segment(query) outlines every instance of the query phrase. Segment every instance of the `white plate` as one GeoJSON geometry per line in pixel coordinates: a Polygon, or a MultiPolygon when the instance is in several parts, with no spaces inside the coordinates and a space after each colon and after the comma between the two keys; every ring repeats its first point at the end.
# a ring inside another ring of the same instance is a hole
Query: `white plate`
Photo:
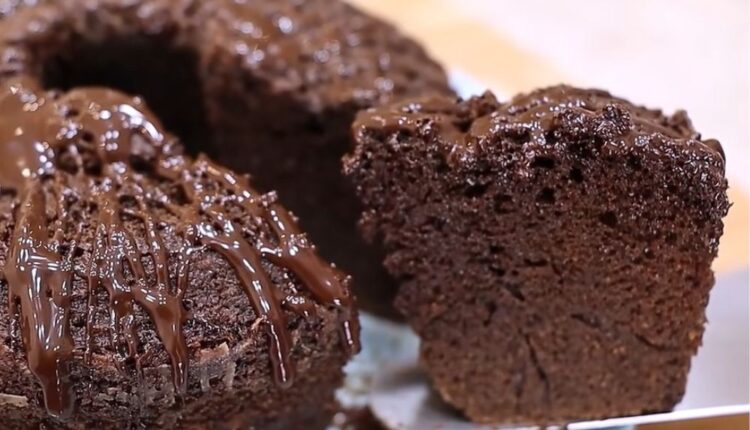
{"type": "MultiPolygon", "coordinates": [[[[708,321],[702,347],[692,363],[686,394],[681,403],[670,413],[618,418],[608,420],[573,423],[567,427],[572,430],[596,429],[659,422],[678,421],[688,419],[750,412],[750,342],[749,325],[750,319],[748,290],[749,271],[718,275],[717,285],[712,291],[707,313],[708,321]]],[[[375,415],[390,429],[487,430],[491,427],[474,425],[462,419],[445,407],[430,389],[426,380],[417,367],[419,341],[407,327],[364,315],[363,320],[363,351],[347,368],[349,374],[346,392],[351,403],[353,392],[355,404],[369,403],[375,415]]],[[[480,93],[485,89],[469,76],[454,70],[451,74],[452,82],[463,96],[480,93]]]]}

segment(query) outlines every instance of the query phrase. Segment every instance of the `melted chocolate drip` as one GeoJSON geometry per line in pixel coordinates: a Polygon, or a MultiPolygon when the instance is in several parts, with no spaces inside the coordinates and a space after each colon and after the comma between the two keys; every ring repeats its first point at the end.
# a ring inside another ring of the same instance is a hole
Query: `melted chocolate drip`
{"type": "Polygon", "coordinates": [[[158,120],[145,109],[142,99],[129,97],[119,92],[101,88],[81,88],[62,95],[52,92],[44,95],[37,82],[29,78],[23,77],[0,83],[0,137],[2,156],[0,160],[0,186],[23,189],[25,179],[53,174],[58,167],[58,158],[67,151],[74,151],[74,155],[82,151],[92,152],[98,163],[127,162],[133,155],[152,150],[151,145],[159,145],[164,140],[158,120]]]}
{"type": "MultiPolygon", "coordinates": [[[[17,215],[17,222],[13,236],[11,252],[4,268],[4,274],[9,286],[10,315],[17,315],[20,309],[21,332],[26,350],[29,368],[41,384],[47,409],[52,416],[67,417],[73,410],[72,390],[67,373],[67,364],[73,354],[74,347],[69,325],[70,309],[70,297],[73,277],[72,250],[61,258],[55,242],[49,238],[46,214],[46,196],[38,181],[30,181],[23,194],[17,215]]],[[[58,210],[58,216],[64,215],[58,210]]]]}
{"type": "Polygon", "coordinates": [[[239,177],[229,170],[214,163],[202,156],[198,161],[206,165],[205,173],[215,179],[222,182],[226,188],[233,191],[232,197],[250,213],[262,218],[272,227],[278,239],[278,247],[263,243],[260,247],[260,255],[273,263],[292,271],[306,286],[318,301],[335,305],[343,308],[341,325],[342,335],[346,346],[352,353],[358,349],[356,334],[359,330],[357,321],[351,313],[352,301],[345,287],[340,280],[345,277],[342,273],[323,261],[301,231],[290,213],[277,202],[275,193],[260,197],[250,186],[247,178],[239,177]]]}
{"type": "MultiPolygon", "coordinates": [[[[65,94],[43,93],[34,81],[23,78],[10,81],[0,89],[0,113],[4,119],[0,124],[0,186],[27,190],[18,211],[11,253],[4,271],[9,285],[13,315],[19,300],[24,342],[30,367],[44,388],[47,407],[51,414],[62,416],[71,411],[74,403],[66,369],[74,351],[68,321],[73,246],[63,259],[52,241],[48,239],[47,205],[41,184],[48,179],[59,187],[58,173],[64,165],[72,163],[78,195],[96,208],[94,237],[87,274],[89,300],[88,304],[86,357],[90,357],[97,289],[103,287],[109,295],[111,344],[116,351],[124,348],[126,358],[140,361],[135,306],[146,310],[170,358],[176,392],[186,392],[190,358],[182,327],[188,317],[181,301],[189,285],[190,254],[198,247],[213,249],[231,264],[254,310],[268,331],[270,356],[276,382],[284,388],[293,383],[295,370],[290,355],[292,345],[283,308],[308,315],[316,309],[302,297],[283,297],[263,267],[263,260],[288,270],[300,280],[320,304],[339,308],[342,343],[349,353],[358,351],[358,324],[347,285],[350,280],[318,256],[290,213],[277,203],[275,194],[262,195],[252,188],[248,180],[200,156],[196,161],[182,155],[180,145],[168,134],[138,98],[132,99],[118,92],[96,88],[80,88],[65,94]],[[160,221],[152,212],[155,205],[175,213],[184,244],[177,256],[176,286],[171,286],[169,255],[159,232],[160,221]],[[265,222],[276,237],[272,243],[249,241],[242,227],[226,211],[232,204],[240,206],[250,215],[265,222]],[[169,196],[157,195],[141,185],[146,171],[180,183],[189,203],[176,203],[169,196]],[[139,220],[144,227],[147,251],[142,252],[122,219],[125,215],[139,220]],[[150,258],[154,266],[155,280],[149,278],[143,261],[150,258]],[[123,195],[135,200],[135,209],[121,205],[123,195]],[[204,185],[206,180],[219,185],[225,193],[204,185]]],[[[64,205],[59,204],[58,223],[65,219],[64,205]]]]}
{"type": "MultiPolygon", "coordinates": [[[[93,195],[99,209],[95,239],[88,277],[90,307],[95,307],[95,290],[101,285],[108,291],[111,310],[111,330],[114,346],[119,344],[117,337],[122,336],[127,346],[128,358],[137,358],[137,336],[135,324],[134,307],[135,302],[146,310],[154,324],[158,335],[171,359],[175,389],[180,393],[185,393],[187,386],[188,363],[189,357],[182,329],[186,313],[182,304],[184,290],[179,289],[175,295],[170,293],[167,255],[156,229],[154,219],[141,204],[141,211],[135,213],[144,222],[150,253],[156,270],[156,285],[150,285],[135,240],[121,222],[122,210],[119,206],[118,199],[108,182],[100,188],[94,190],[93,195]],[[135,279],[134,283],[128,283],[125,271],[126,266],[135,279]]],[[[91,332],[90,324],[87,331],[91,332]]]]}

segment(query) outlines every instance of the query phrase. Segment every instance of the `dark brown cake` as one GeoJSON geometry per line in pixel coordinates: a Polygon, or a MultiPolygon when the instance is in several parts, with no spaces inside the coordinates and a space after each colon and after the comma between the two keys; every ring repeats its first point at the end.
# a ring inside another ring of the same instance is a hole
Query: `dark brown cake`
{"type": "Polygon", "coordinates": [[[366,208],[361,221],[366,237],[382,242],[386,251],[385,267],[401,284],[396,304],[422,338],[421,359],[442,397],[478,423],[561,423],[573,420],[668,411],[682,398],[691,359],[701,342],[709,293],[714,281],[711,269],[728,208],[723,153],[717,141],[702,140],[683,111],[669,117],[599,91],[558,86],[517,97],[507,104],[498,103],[491,93],[465,101],[440,98],[407,102],[360,113],[353,129],[359,145],[344,166],[366,208]]]}
{"type": "Polygon", "coordinates": [[[335,410],[333,394],[342,381],[342,367],[358,346],[358,326],[347,277],[321,259],[289,213],[278,203],[274,193],[260,194],[242,177],[202,156],[194,160],[182,154],[181,144],[167,133],[142,102],[106,88],[81,88],[65,93],[42,91],[35,80],[25,77],[0,83],[0,388],[0,419],[3,429],[51,428],[64,429],[113,428],[324,429],[335,410]]]}
{"type": "MultiPolygon", "coordinates": [[[[354,276],[363,301],[372,308],[371,298],[382,298],[390,284],[381,267],[382,255],[375,249],[363,245],[355,229],[359,209],[353,192],[341,177],[340,157],[351,148],[349,129],[356,110],[403,97],[435,92],[450,94],[444,71],[427,56],[421,47],[390,26],[338,0],[70,0],[62,1],[38,0],[39,6],[7,7],[9,16],[0,25],[0,78],[26,72],[42,78],[45,87],[68,89],[78,85],[101,85],[143,96],[169,129],[184,140],[190,152],[204,152],[232,169],[252,173],[260,187],[277,189],[321,249],[322,253],[354,276]]],[[[380,312],[388,300],[373,303],[380,312]]]]}

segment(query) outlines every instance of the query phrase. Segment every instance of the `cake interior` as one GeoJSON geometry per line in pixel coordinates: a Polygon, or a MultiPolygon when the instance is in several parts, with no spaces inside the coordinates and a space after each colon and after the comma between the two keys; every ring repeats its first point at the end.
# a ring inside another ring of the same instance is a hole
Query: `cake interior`
{"type": "MultiPolygon", "coordinates": [[[[559,423],[574,419],[635,415],[669,410],[682,398],[690,362],[700,343],[707,300],[714,279],[710,267],[726,206],[720,169],[708,174],[707,164],[685,162],[690,153],[675,155],[676,160],[655,156],[653,148],[623,148],[595,139],[566,142],[550,132],[546,136],[553,144],[536,144],[528,133],[487,138],[479,161],[456,162],[442,140],[421,135],[407,127],[373,127],[360,137],[360,148],[346,163],[368,209],[363,226],[382,235],[387,254],[386,267],[402,283],[396,303],[421,338],[421,359],[442,397],[478,422],[559,423]]],[[[453,117],[440,123],[463,130],[473,129],[476,118],[453,117]]]]}
{"type": "Polygon", "coordinates": [[[236,171],[250,173],[260,189],[278,191],[283,203],[297,216],[303,229],[308,232],[324,257],[355,277],[355,289],[367,308],[385,314],[392,314],[391,299],[395,294],[395,287],[379,265],[383,258],[378,250],[363,245],[356,228],[360,207],[349,184],[341,176],[341,156],[350,149],[350,126],[358,107],[347,103],[317,111],[299,99],[305,88],[292,92],[280,92],[272,88],[269,80],[254,76],[241,66],[238,59],[206,54],[165,32],[149,35],[130,34],[93,41],[77,34],[41,60],[40,74],[46,89],[67,89],[84,86],[105,86],[143,97],[168,130],[180,138],[192,154],[204,153],[236,171]]]}

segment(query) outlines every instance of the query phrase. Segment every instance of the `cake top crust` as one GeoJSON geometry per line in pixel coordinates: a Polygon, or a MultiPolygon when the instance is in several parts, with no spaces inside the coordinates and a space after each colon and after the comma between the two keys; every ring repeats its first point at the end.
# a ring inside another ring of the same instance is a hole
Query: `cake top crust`
{"type": "Polygon", "coordinates": [[[577,88],[565,85],[558,85],[519,95],[505,103],[500,103],[491,92],[465,100],[457,100],[444,97],[427,97],[370,109],[359,114],[353,126],[353,133],[358,136],[364,133],[405,131],[432,136],[440,143],[449,162],[454,164],[471,163],[478,154],[496,151],[498,142],[506,140],[520,144],[525,152],[531,152],[544,147],[553,147],[561,143],[592,142],[600,149],[606,145],[608,151],[629,152],[632,147],[664,148],[667,156],[666,146],[677,147],[683,152],[719,167],[723,174],[724,154],[719,142],[713,139],[704,139],[696,132],[684,110],[668,116],[659,111],[638,106],[601,90],[577,88]]]}
{"type": "Polygon", "coordinates": [[[278,203],[275,193],[261,194],[250,185],[249,178],[235,174],[200,155],[196,160],[182,154],[181,144],[165,130],[141,100],[104,88],[79,88],[66,93],[42,90],[37,81],[23,76],[0,83],[0,190],[17,195],[14,222],[2,273],[10,295],[8,315],[17,320],[29,367],[42,387],[49,414],[64,418],[70,415],[75,403],[67,372],[77,343],[71,331],[73,280],[82,278],[88,286],[89,304],[85,318],[84,361],[90,362],[94,349],[90,314],[96,306],[96,290],[106,289],[111,316],[112,351],[125,350],[126,359],[141,361],[136,307],[143,309],[170,360],[175,393],[186,393],[190,355],[183,328],[191,313],[184,307],[185,294],[191,289],[190,266],[196,255],[209,251],[218,254],[230,265],[254,312],[256,322],[266,328],[274,378],[282,388],[293,383],[295,370],[291,358],[292,343],[284,310],[308,316],[320,306],[337,310],[343,347],[351,354],[358,350],[358,328],[348,277],[320,258],[298,226],[295,218],[278,203]],[[294,287],[290,293],[281,290],[268,265],[280,270],[294,287]]]}
{"type": "Polygon", "coordinates": [[[72,40],[106,41],[110,37],[126,37],[133,34],[169,36],[176,45],[194,50],[205,65],[221,61],[265,81],[274,92],[291,94],[308,104],[313,111],[320,111],[346,103],[363,106],[381,103],[403,95],[450,92],[442,68],[429,58],[418,44],[402,35],[393,27],[339,0],[290,0],[276,1],[254,0],[147,0],[136,2],[128,0],[37,0],[39,1],[0,3],[0,14],[12,15],[12,19],[0,19],[0,77],[20,73],[37,73],[49,54],[61,50],[72,40]]]}

